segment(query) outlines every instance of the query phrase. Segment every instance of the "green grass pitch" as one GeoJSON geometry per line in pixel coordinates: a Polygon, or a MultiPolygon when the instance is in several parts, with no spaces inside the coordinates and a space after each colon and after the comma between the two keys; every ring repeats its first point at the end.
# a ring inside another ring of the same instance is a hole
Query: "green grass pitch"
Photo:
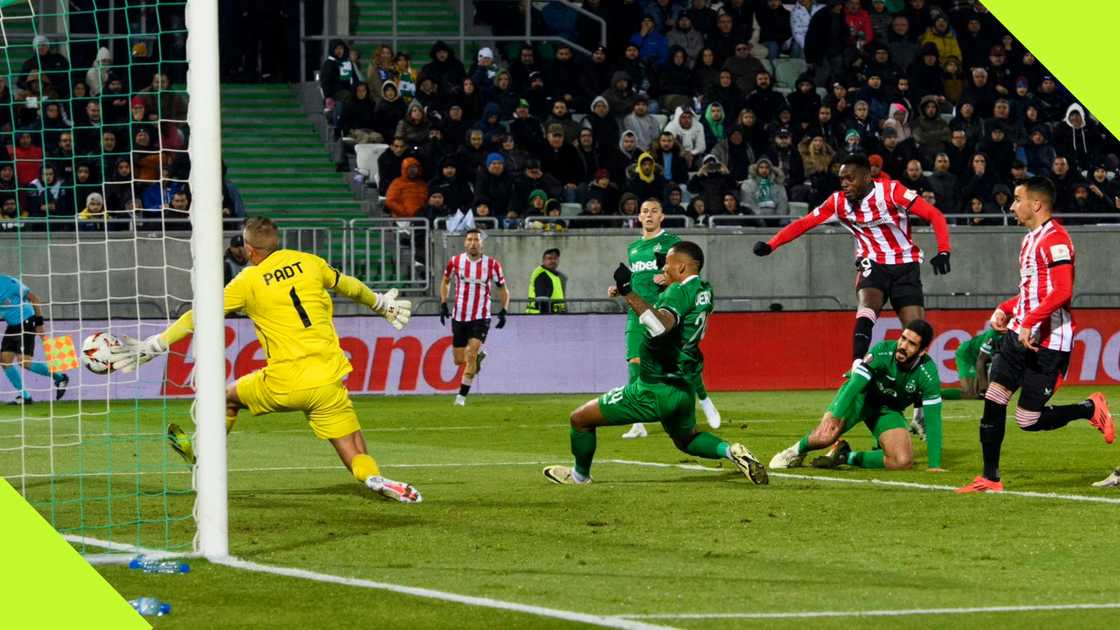
{"type": "MultiPolygon", "coordinates": [[[[681,614],[842,612],[1117,603],[1116,525],[1120,504],[1022,496],[958,496],[943,490],[774,476],[768,487],[755,487],[726,463],[721,467],[680,454],[658,428],[645,440],[620,440],[624,427],[601,430],[593,486],[559,488],[541,476],[542,463],[569,463],[567,414],[588,396],[472,396],[466,409],[452,408],[450,397],[357,398],[356,402],[371,450],[387,476],[414,483],[425,495],[421,505],[400,505],[377,500],[342,468],[329,445],[316,440],[299,414],[241,418],[229,441],[230,552],[259,563],[611,617],[641,614],[643,623],[682,628],[907,627],[1114,627],[1119,611],[1104,609],[868,617],[688,618],[681,614]],[[657,467],[608,460],[675,465],[657,467]]],[[[152,620],[157,628],[438,628],[577,627],[573,622],[367,589],[236,570],[196,560],[186,576],[144,575],[115,565],[98,568],[123,596],[157,595],[174,606],[171,617],[152,620]]],[[[166,535],[173,544],[190,542],[191,521],[98,531],[102,509],[72,502],[80,480],[85,495],[122,495],[102,502],[126,516],[137,501],[161,501],[176,515],[190,514],[189,475],[158,437],[166,416],[181,419],[187,405],[175,402],[168,408],[128,409],[88,421],[94,445],[97,431],[116,436],[103,452],[84,448],[84,469],[156,470],[150,475],[120,475],[108,494],[106,478],[89,475],[52,484],[34,479],[29,496],[41,507],[52,503],[59,528],[73,527],[76,510],[84,509],[88,536],[142,544],[166,535]],[[146,496],[165,476],[174,494],[146,496]]],[[[1002,468],[1008,490],[1120,499],[1120,492],[1088,487],[1120,462],[1120,445],[1108,446],[1085,421],[1053,433],[1025,434],[1011,420],[1002,468]]],[[[724,418],[723,438],[744,443],[765,461],[816,424],[831,392],[715,393],[724,418]]],[[[889,480],[956,487],[972,478],[981,464],[976,434],[980,402],[947,402],[945,474],[926,473],[924,445],[916,445],[917,469],[905,472],[803,469],[790,472],[845,480],[889,480]]],[[[1057,402],[1075,401],[1090,390],[1070,387],[1059,391],[1057,402]]],[[[861,426],[848,435],[856,448],[869,446],[870,437],[861,426]]],[[[55,469],[76,468],[58,448],[55,469]]],[[[138,513],[160,516],[158,503],[138,513]]],[[[1120,387],[1107,392],[1120,400],[1120,387]]]]}

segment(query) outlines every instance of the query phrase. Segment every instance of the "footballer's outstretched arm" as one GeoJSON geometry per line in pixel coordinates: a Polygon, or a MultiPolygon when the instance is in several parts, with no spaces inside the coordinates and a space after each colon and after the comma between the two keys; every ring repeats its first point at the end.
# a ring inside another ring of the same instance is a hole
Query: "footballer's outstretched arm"
{"type": "Polygon", "coordinates": [[[783,228],[768,241],[755,243],[754,254],[762,256],[767,255],[785,244],[794,240],[811,229],[823,223],[833,216],[836,211],[833,197],[829,197],[826,201],[808,214],[795,220],[783,228]]]}
{"type": "Polygon", "coordinates": [[[336,282],[333,288],[335,292],[368,307],[376,314],[384,318],[397,330],[402,330],[411,318],[411,301],[397,298],[398,290],[394,288],[382,294],[376,293],[361,281],[351,276],[337,272],[336,282]]]}

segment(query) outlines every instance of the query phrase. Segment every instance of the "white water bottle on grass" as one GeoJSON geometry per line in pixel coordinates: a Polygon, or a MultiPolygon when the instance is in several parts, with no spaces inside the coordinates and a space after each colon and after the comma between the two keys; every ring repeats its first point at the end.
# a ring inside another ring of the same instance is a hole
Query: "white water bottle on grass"
{"type": "Polygon", "coordinates": [[[129,601],[129,604],[139,613],[143,616],[165,616],[171,614],[171,605],[152,597],[141,597],[129,601]]]}

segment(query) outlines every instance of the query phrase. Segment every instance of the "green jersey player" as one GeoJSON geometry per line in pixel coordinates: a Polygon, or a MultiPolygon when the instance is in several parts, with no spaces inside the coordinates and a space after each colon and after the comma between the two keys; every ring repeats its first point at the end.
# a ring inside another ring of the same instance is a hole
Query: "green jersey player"
{"type": "MultiPolygon", "coordinates": [[[[665,279],[661,271],[667,251],[682,239],[664,231],[661,226],[664,216],[660,202],[655,199],[649,199],[642,203],[638,214],[643,236],[628,246],[628,263],[633,279],[632,290],[648,303],[653,304],[664,289],[665,279]]],[[[633,383],[637,380],[641,361],[639,349],[644,335],[644,331],[634,310],[629,308],[625,335],[626,341],[626,357],[629,372],[628,383],[633,383]]],[[[701,375],[697,372],[693,386],[710,428],[719,428],[721,421],[720,415],[706,392],[701,375]]],[[[645,437],[648,433],[642,423],[635,423],[623,438],[645,437]]],[[[618,295],[614,286],[607,291],[612,298],[618,295]]]]}
{"type": "Polygon", "coordinates": [[[786,468],[798,466],[809,451],[833,445],[828,454],[813,461],[814,466],[832,468],[845,464],[865,468],[910,469],[913,460],[912,445],[903,412],[911,405],[920,402],[925,413],[930,472],[941,472],[942,428],[942,404],[940,382],[935,364],[926,352],[933,338],[933,329],[925,320],[917,319],[908,323],[897,341],[883,341],[874,346],[866,357],[854,366],[849,378],[839,390],[816,429],[788,448],[775,455],[770,462],[770,468],[786,468]],[[838,438],[859,423],[865,423],[877,441],[875,448],[869,451],[853,452],[847,442],[838,438]]]}
{"type": "Polygon", "coordinates": [[[652,306],[633,289],[634,279],[630,266],[620,264],[614,275],[617,291],[635,312],[643,334],[638,353],[641,359],[638,378],[624,387],[617,388],[587,402],[571,414],[570,440],[575,467],[554,465],[544,469],[544,477],[557,484],[582,484],[591,482],[590,470],[597,444],[596,429],[601,426],[614,426],[634,422],[659,422],[679,449],[697,457],[731,460],[755,484],[766,484],[768,480],[765,468],[743,444],[730,444],[713,434],[699,431],[696,426],[694,385],[703,366],[703,357],[698,345],[705,333],[713,307],[712,288],[698,276],[703,264],[703,251],[694,242],[680,241],[667,252],[665,272],[669,284],[652,306]]]}
{"type": "Polygon", "coordinates": [[[1004,334],[992,328],[988,328],[978,335],[961,344],[955,354],[957,369],[961,387],[957,389],[946,389],[941,392],[944,399],[978,399],[982,398],[989,382],[988,371],[994,349],[998,344],[1004,334]]]}

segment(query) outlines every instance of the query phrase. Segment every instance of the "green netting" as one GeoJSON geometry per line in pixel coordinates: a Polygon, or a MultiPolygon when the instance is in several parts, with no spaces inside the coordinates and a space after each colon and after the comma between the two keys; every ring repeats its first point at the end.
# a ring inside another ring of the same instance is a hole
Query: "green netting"
{"type": "MultiPolygon", "coordinates": [[[[1,1],[0,6],[0,128],[6,141],[0,160],[0,272],[20,280],[42,304],[46,336],[71,336],[76,346],[98,329],[140,338],[155,333],[190,305],[189,177],[184,1],[92,0],[1,1]]],[[[190,402],[167,397],[188,390],[181,348],[171,371],[153,363],[137,374],[97,375],[81,367],[68,372],[71,382],[65,397],[56,403],[51,379],[22,369],[23,384],[35,403],[0,407],[0,473],[63,534],[167,550],[190,550],[194,531],[191,469],[167,446],[165,436],[169,422],[192,427],[190,402]]],[[[21,396],[7,378],[0,377],[0,395],[9,400],[21,396]]],[[[43,359],[42,340],[35,340],[34,361],[43,359]]]]}

